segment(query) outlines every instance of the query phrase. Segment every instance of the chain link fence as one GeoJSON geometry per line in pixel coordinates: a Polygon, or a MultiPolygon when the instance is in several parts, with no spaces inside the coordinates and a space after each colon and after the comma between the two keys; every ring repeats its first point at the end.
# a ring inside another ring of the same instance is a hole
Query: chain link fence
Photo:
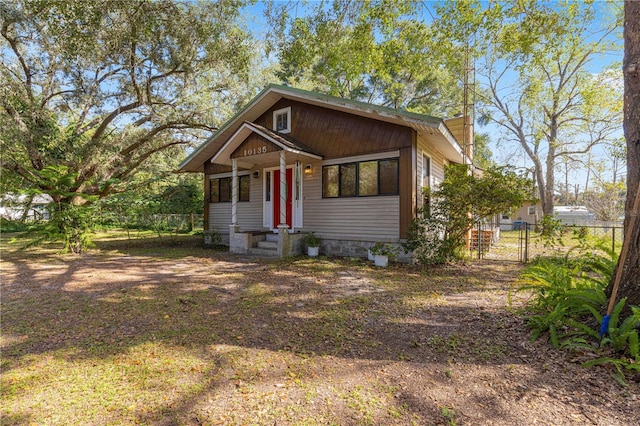
{"type": "Polygon", "coordinates": [[[591,221],[579,224],[562,224],[559,234],[553,238],[545,238],[541,233],[541,225],[536,223],[518,222],[506,225],[495,222],[478,221],[470,232],[467,245],[471,258],[479,259],[502,260],[526,263],[538,256],[554,256],[566,254],[574,247],[580,244],[580,240],[603,244],[614,252],[618,252],[622,244],[624,232],[622,222],[605,222],[591,221]]]}
{"type": "Polygon", "coordinates": [[[108,212],[109,213],[100,213],[97,219],[102,225],[121,227],[127,229],[150,229],[159,232],[171,232],[175,233],[188,232],[203,229],[203,215],[199,214],[150,214],[120,215],[108,212]]]}

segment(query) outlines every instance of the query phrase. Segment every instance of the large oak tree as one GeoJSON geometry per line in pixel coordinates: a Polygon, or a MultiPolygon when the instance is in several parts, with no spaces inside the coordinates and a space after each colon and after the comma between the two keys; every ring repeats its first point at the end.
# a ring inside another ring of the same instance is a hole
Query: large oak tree
{"type": "Polygon", "coordinates": [[[114,0],[106,2],[35,0],[0,1],[0,136],[3,180],[8,177],[33,190],[50,194],[60,209],[89,203],[116,191],[158,153],[177,148],[176,156],[183,156],[183,147],[214,130],[226,112],[236,107],[234,87],[241,84],[247,76],[253,47],[249,35],[238,26],[238,14],[242,1],[200,2],[165,0],[114,0]]]}

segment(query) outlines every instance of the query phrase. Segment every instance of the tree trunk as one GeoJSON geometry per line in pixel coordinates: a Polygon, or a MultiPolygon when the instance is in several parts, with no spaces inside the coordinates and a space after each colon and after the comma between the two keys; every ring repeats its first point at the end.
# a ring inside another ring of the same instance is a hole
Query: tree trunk
{"type": "Polygon", "coordinates": [[[555,179],[554,170],[555,150],[551,146],[547,155],[546,166],[546,172],[544,194],[544,199],[542,204],[544,216],[553,216],[554,212],[554,197],[555,179]]]}
{"type": "MultiPolygon", "coordinates": [[[[640,306],[640,213],[637,209],[633,211],[636,194],[639,190],[640,176],[640,2],[626,0],[625,5],[625,18],[624,39],[625,51],[623,67],[624,77],[624,131],[627,149],[627,194],[625,208],[625,218],[624,222],[625,234],[629,244],[626,256],[620,258],[617,268],[622,267],[621,277],[616,299],[628,297],[626,311],[630,305],[640,306]]],[[[608,289],[609,295],[612,291],[616,275],[615,273],[608,289]]]]}

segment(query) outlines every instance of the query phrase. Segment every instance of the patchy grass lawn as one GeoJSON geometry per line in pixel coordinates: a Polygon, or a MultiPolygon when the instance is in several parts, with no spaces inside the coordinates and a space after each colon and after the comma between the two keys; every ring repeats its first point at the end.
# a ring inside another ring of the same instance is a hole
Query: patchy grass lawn
{"type": "Polygon", "coordinates": [[[20,251],[18,242],[2,235],[2,357],[1,372],[2,424],[316,425],[595,424],[620,425],[640,423],[638,383],[633,381],[621,388],[604,369],[587,370],[570,361],[580,355],[553,351],[542,340],[532,343],[517,310],[522,300],[507,306],[508,288],[520,269],[516,263],[485,262],[423,270],[404,264],[381,270],[362,260],[297,258],[275,261],[241,257],[203,247],[198,237],[128,239],[113,233],[101,236],[96,249],[81,257],[57,254],[55,246],[20,251]]]}
{"type": "MultiPolygon", "coordinates": [[[[545,243],[534,230],[529,230],[528,247],[525,242],[526,238],[524,231],[500,231],[500,238],[492,245],[488,251],[482,254],[483,259],[496,260],[519,261],[526,257],[531,261],[537,257],[564,256],[578,247],[581,244],[574,231],[581,228],[569,228],[562,238],[556,240],[556,244],[545,243]]],[[[621,251],[622,242],[621,229],[616,227],[615,234],[605,228],[586,228],[586,235],[585,240],[591,248],[600,245],[608,249],[614,247],[617,253],[621,251]],[[615,236],[615,241],[611,238],[615,236]]],[[[469,254],[471,258],[478,259],[478,251],[471,251],[469,254]]]]}

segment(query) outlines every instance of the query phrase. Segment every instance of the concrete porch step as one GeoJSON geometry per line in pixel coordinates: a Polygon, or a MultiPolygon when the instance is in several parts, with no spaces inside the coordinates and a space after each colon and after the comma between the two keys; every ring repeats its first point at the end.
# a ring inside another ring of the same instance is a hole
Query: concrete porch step
{"type": "Polygon", "coordinates": [[[258,241],[257,243],[257,247],[260,248],[276,250],[278,245],[277,241],[258,241]]]}
{"type": "Polygon", "coordinates": [[[265,257],[277,257],[277,249],[264,248],[254,247],[255,248],[250,248],[247,253],[250,255],[265,257]]]}
{"type": "Polygon", "coordinates": [[[277,244],[278,238],[278,234],[272,233],[268,233],[266,234],[265,235],[266,241],[271,242],[276,242],[277,244]]]}

